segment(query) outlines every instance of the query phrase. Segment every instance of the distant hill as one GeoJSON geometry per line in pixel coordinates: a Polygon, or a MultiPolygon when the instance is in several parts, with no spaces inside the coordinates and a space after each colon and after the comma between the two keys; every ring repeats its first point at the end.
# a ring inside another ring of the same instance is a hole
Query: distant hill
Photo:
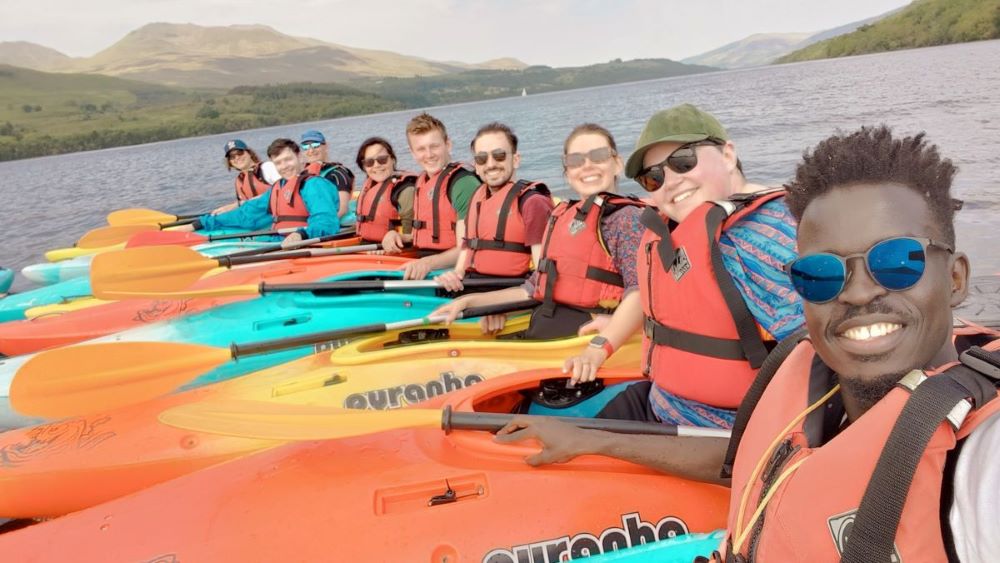
{"type": "Polygon", "coordinates": [[[862,26],[879,20],[899,11],[898,9],[875,16],[815,33],[769,33],[755,34],[705,53],[684,59],[683,63],[707,65],[723,68],[743,68],[770,64],[780,57],[809,45],[833,37],[852,32],[862,26]]]}
{"type": "Polygon", "coordinates": [[[56,50],[38,44],[22,41],[0,42],[0,64],[5,64],[37,70],[56,67],[67,64],[71,61],[70,57],[56,50]]]}
{"type": "Polygon", "coordinates": [[[963,42],[1000,38],[1000,0],[914,0],[911,4],[890,16],[869,25],[861,26],[857,31],[819,42],[784,56],[775,61],[781,63],[846,56],[963,42]]]}
{"type": "Polygon", "coordinates": [[[627,61],[617,59],[609,62],[579,67],[564,67],[556,68],[539,65],[517,70],[477,70],[428,77],[372,79],[351,82],[358,88],[371,91],[386,99],[397,100],[411,107],[417,107],[520,95],[523,89],[531,94],[628,82],[715,71],[713,67],[685,64],[667,59],[639,59],[627,61]]]}
{"type": "Polygon", "coordinates": [[[278,86],[243,86],[224,93],[188,90],[99,75],[42,72],[0,64],[0,160],[4,160],[103,148],[284,124],[403,109],[403,103],[383,99],[375,94],[336,84],[290,84],[278,86]]]}
{"type": "Polygon", "coordinates": [[[73,59],[67,58],[29,67],[47,71],[101,74],[136,79],[160,84],[202,88],[229,88],[240,85],[264,85],[306,81],[317,82],[349,81],[359,77],[428,76],[479,68],[496,69],[525,68],[525,64],[515,59],[500,59],[480,64],[437,62],[387,51],[354,48],[307,38],[288,36],[264,25],[237,25],[221,27],[207,27],[191,24],[153,23],[141,27],[92,57],[73,59]]]}

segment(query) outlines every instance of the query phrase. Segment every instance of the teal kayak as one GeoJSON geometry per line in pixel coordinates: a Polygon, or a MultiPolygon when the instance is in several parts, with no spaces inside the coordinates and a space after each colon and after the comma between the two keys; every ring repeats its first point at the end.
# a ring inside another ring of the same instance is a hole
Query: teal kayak
{"type": "MultiPolygon", "coordinates": [[[[85,265],[85,272],[79,276],[8,296],[0,300],[0,322],[25,319],[25,311],[34,307],[63,303],[82,298],[90,297],[92,293],[90,285],[89,269],[92,256],[86,256],[44,265],[58,267],[72,263],[85,265]]],[[[268,245],[273,243],[250,241],[245,242],[233,241],[221,241],[192,247],[205,256],[218,256],[268,245]]]]}
{"type": "MultiPolygon", "coordinates": [[[[435,289],[416,289],[409,292],[376,292],[345,295],[316,295],[306,292],[268,294],[248,301],[232,303],[201,312],[154,323],[87,341],[76,346],[102,342],[179,342],[226,348],[232,343],[242,344],[298,336],[378,322],[391,322],[423,317],[449,300],[434,296],[435,289]]],[[[245,357],[222,364],[187,384],[186,389],[227,379],[285,362],[313,353],[314,347],[309,346],[245,357]]],[[[22,426],[17,414],[10,411],[8,400],[10,385],[18,368],[38,353],[0,359],[0,427],[22,426]]],[[[346,273],[331,277],[325,281],[365,278],[401,279],[401,272],[397,270],[346,273]]]]}
{"type": "Polygon", "coordinates": [[[718,549],[725,535],[725,530],[718,530],[708,534],[698,533],[683,534],[675,537],[582,559],[589,563],[691,563],[697,557],[710,557],[713,551],[718,549]]]}

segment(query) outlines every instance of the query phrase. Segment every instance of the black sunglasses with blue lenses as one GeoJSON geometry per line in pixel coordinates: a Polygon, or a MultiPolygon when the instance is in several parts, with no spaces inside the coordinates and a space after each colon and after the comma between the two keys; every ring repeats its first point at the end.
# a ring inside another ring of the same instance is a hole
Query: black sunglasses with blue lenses
{"type": "Polygon", "coordinates": [[[846,262],[854,258],[863,258],[866,269],[873,280],[886,289],[892,291],[903,291],[916,285],[924,274],[926,263],[926,251],[929,246],[939,248],[951,253],[955,251],[948,245],[928,238],[906,237],[897,237],[880,241],[864,252],[843,256],[830,253],[818,253],[801,256],[787,264],[785,268],[797,293],[805,300],[815,303],[824,303],[834,300],[843,290],[851,274],[846,262]]]}

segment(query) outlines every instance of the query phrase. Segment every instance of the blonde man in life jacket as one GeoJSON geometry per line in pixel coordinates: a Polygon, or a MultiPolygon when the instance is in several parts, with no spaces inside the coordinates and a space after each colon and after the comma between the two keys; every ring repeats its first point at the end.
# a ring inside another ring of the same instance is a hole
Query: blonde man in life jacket
{"type": "Polygon", "coordinates": [[[413,158],[423,170],[417,181],[414,199],[414,217],[412,234],[408,236],[392,230],[383,238],[383,249],[388,253],[401,252],[405,244],[412,241],[413,247],[424,256],[404,266],[404,279],[424,279],[431,270],[454,267],[460,251],[458,243],[464,237],[466,216],[472,196],[481,183],[477,177],[460,163],[451,161],[452,143],[442,122],[429,114],[423,113],[412,118],[406,128],[407,139],[413,158]]]}
{"type": "Polygon", "coordinates": [[[463,291],[463,277],[526,277],[531,271],[533,265],[539,262],[546,225],[554,205],[548,189],[544,184],[516,179],[516,171],[520,163],[520,155],[517,149],[518,139],[511,129],[502,123],[494,122],[479,128],[470,145],[477,174],[484,182],[471,199],[460,252],[454,269],[435,278],[449,291],[463,291]]]}

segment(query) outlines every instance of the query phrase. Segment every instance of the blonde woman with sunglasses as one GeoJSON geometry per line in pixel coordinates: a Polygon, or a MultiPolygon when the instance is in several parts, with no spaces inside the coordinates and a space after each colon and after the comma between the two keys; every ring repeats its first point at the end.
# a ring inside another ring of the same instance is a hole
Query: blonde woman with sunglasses
{"type": "MultiPolygon", "coordinates": [[[[520,287],[460,297],[435,313],[455,316],[467,307],[513,302],[533,298],[541,303],[533,312],[525,337],[532,339],[557,338],[576,334],[599,319],[607,317],[620,302],[623,296],[637,287],[636,252],[642,231],[639,217],[645,205],[635,199],[617,195],[617,181],[624,167],[612,135],[603,127],[593,124],[583,124],[572,131],[565,142],[563,158],[565,179],[579,199],[560,203],[552,213],[542,243],[542,254],[535,273],[520,287]]],[[[480,320],[483,332],[496,333],[505,326],[505,316],[490,316],[480,320]]]]}

